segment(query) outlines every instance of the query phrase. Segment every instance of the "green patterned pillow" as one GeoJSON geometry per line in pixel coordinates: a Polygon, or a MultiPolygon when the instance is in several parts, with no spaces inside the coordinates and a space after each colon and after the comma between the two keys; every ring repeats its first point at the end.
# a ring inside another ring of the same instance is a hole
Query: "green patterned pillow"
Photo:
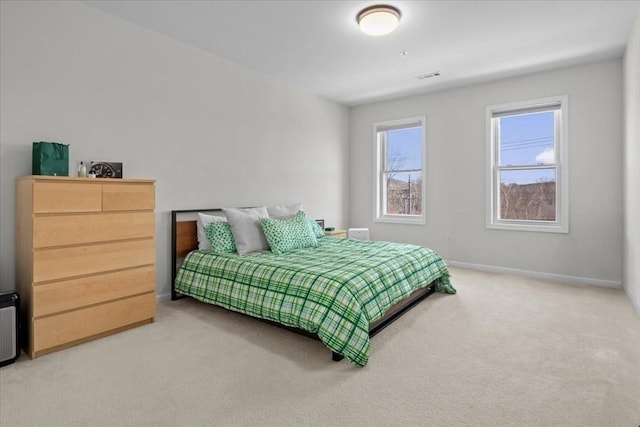
{"type": "Polygon", "coordinates": [[[325,233],[321,226],[320,226],[316,220],[308,216],[307,215],[307,220],[316,238],[320,238],[325,237],[325,233]]]}
{"type": "Polygon", "coordinates": [[[299,211],[295,216],[283,219],[265,218],[260,219],[261,225],[272,252],[276,254],[283,254],[291,251],[295,249],[314,247],[318,245],[316,237],[304,212],[299,211]]]}
{"type": "Polygon", "coordinates": [[[212,251],[216,253],[234,253],[237,251],[233,235],[229,223],[220,221],[221,222],[213,222],[206,225],[205,232],[208,239],[211,244],[212,251]]]}

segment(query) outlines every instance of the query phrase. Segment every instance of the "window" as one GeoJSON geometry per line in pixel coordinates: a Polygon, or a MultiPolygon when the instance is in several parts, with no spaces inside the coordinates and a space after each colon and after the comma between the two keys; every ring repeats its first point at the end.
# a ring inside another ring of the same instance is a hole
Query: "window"
{"type": "Polygon", "coordinates": [[[426,188],[424,181],[426,134],[426,118],[424,116],[384,122],[374,124],[374,130],[376,153],[376,172],[375,201],[376,221],[406,223],[425,224],[425,214],[426,188]]]}
{"type": "Polygon", "coordinates": [[[510,104],[487,106],[487,228],[568,233],[568,177],[567,96],[556,97],[510,104]]]}

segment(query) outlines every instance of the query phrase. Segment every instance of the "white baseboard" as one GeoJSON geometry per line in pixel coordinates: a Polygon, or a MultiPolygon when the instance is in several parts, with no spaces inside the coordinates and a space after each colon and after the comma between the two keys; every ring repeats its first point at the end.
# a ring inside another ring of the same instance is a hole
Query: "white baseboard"
{"type": "Polygon", "coordinates": [[[637,302],[633,299],[632,298],[627,289],[623,286],[623,289],[633,308],[638,315],[639,317],[640,315],[640,302],[637,302]]]}
{"type": "Polygon", "coordinates": [[[448,260],[447,264],[453,267],[456,267],[505,274],[510,274],[534,278],[551,280],[566,283],[581,284],[609,288],[621,289],[623,284],[619,281],[614,281],[575,276],[564,275],[524,270],[502,267],[468,263],[448,260]]]}
{"type": "Polygon", "coordinates": [[[165,293],[163,294],[158,294],[157,297],[156,296],[158,302],[163,302],[170,301],[171,299],[171,293],[165,293]]]}

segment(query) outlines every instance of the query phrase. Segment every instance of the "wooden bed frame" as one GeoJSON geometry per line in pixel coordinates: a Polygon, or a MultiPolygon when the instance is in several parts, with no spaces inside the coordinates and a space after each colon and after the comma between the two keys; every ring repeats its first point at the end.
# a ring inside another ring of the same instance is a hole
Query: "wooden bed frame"
{"type": "MultiPolygon", "coordinates": [[[[178,210],[171,210],[171,232],[172,236],[171,251],[172,280],[171,287],[171,299],[176,300],[186,297],[175,290],[175,282],[177,271],[188,253],[198,248],[196,219],[179,219],[178,215],[189,214],[194,215],[199,212],[206,213],[219,213],[223,211],[219,208],[210,209],[178,210]]],[[[430,283],[429,285],[415,291],[405,299],[392,306],[383,317],[371,323],[369,335],[371,338],[409,310],[435,292],[435,283],[430,283]]],[[[265,319],[257,319],[315,339],[320,339],[317,335],[304,330],[290,327],[265,319]]],[[[342,355],[332,352],[333,361],[339,361],[343,359],[342,355]]]]}

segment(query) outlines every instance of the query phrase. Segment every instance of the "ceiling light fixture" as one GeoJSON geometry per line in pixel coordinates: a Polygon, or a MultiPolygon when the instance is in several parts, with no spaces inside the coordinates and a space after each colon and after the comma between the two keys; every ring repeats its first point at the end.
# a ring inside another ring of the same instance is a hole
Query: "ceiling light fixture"
{"type": "Polygon", "coordinates": [[[398,26],[399,20],[401,15],[399,9],[388,5],[376,5],[365,8],[357,14],[357,21],[361,31],[368,35],[377,36],[385,35],[391,33],[398,26]]]}

